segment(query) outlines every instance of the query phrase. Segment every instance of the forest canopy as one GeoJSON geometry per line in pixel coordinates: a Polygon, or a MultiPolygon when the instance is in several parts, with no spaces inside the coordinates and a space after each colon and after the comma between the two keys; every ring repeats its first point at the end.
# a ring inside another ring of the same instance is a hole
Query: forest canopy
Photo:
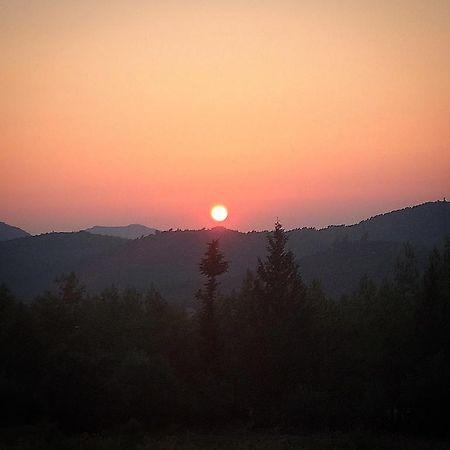
{"type": "Polygon", "coordinates": [[[198,268],[205,278],[205,286],[196,294],[196,311],[189,312],[167,303],[155,287],[142,292],[132,288],[119,290],[113,286],[96,295],[88,294],[73,272],[58,278],[56,290],[43,293],[30,304],[21,304],[3,284],[0,289],[0,374],[1,422],[6,428],[46,422],[68,432],[96,431],[114,428],[133,420],[149,429],[173,426],[230,426],[242,423],[251,428],[279,427],[292,430],[349,430],[358,427],[380,430],[446,433],[450,426],[446,410],[450,397],[450,242],[441,250],[431,252],[425,271],[419,271],[413,247],[406,245],[397,262],[393,279],[377,284],[364,276],[356,291],[336,301],[327,298],[317,280],[306,285],[293,255],[287,248],[287,234],[278,222],[268,236],[266,256],[244,278],[240,289],[225,295],[220,291],[220,277],[233,263],[222,254],[219,241],[213,241],[208,246],[198,268]]]}

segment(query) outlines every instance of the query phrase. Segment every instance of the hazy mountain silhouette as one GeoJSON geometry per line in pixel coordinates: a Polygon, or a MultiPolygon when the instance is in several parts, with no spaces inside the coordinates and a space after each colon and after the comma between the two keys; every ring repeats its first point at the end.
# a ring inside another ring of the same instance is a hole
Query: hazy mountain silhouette
{"type": "Polygon", "coordinates": [[[85,265],[100,255],[107,257],[128,241],[118,238],[94,235],[84,232],[75,233],[50,233],[2,242],[0,244],[0,282],[4,282],[15,292],[26,300],[52,287],[53,280],[61,274],[71,271],[80,272],[85,265]]]}
{"type": "MultiPolygon", "coordinates": [[[[83,232],[73,233],[53,233],[0,243],[0,280],[6,283],[17,295],[26,300],[52,286],[53,280],[63,272],[75,271],[90,290],[96,291],[114,284],[119,287],[134,286],[138,288],[145,288],[153,284],[170,300],[190,305],[196,291],[202,283],[198,268],[198,264],[208,242],[219,237],[221,249],[231,263],[228,273],[222,276],[223,289],[228,290],[239,287],[246,269],[255,269],[258,256],[263,256],[266,251],[266,232],[255,232],[243,233],[218,227],[210,230],[167,231],[150,235],[141,239],[129,240],[83,232]]],[[[333,226],[320,230],[309,228],[290,230],[288,244],[296,256],[305,280],[320,279],[327,293],[336,297],[355,288],[361,277],[366,274],[378,281],[390,275],[405,242],[410,242],[416,247],[420,263],[424,254],[432,247],[443,245],[445,234],[450,235],[450,206],[448,202],[434,202],[377,216],[352,226],[333,226]]]]}
{"type": "Polygon", "coordinates": [[[324,251],[337,242],[342,241],[357,241],[361,240],[368,241],[409,242],[427,247],[440,246],[443,242],[443,236],[450,233],[450,203],[445,201],[437,201],[378,215],[362,221],[357,224],[347,226],[343,225],[332,225],[319,231],[313,228],[306,228],[289,231],[289,237],[291,245],[299,250],[302,256],[324,251]]]}
{"type": "Polygon", "coordinates": [[[17,227],[13,226],[10,225],[3,222],[0,222],[0,241],[5,241],[9,240],[23,237],[30,236],[30,234],[23,230],[17,227]]]}
{"type": "Polygon", "coordinates": [[[134,239],[153,234],[155,234],[157,230],[153,228],[138,224],[132,224],[125,226],[94,226],[85,230],[83,230],[92,234],[111,236],[123,238],[128,239],[134,239]]]}

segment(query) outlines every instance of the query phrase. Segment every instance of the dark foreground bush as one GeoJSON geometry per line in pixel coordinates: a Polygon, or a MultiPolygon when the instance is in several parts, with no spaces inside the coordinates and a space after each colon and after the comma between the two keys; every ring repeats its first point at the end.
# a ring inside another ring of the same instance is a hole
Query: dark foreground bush
{"type": "Polygon", "coordinates": [[[198,449],[213,450],[253,450],[286,450],[291,449],[314,450],[448,450],[450,441],[421,438],[411,438],[386,434],[380,435],[359,432],[349,433],[337,433],[306,435],[292,435],[273,433],[255,433],[235,432],[223,434],[202,434],[186,432],[161,436],[145,434],[138,430],[136,434],[130,430],[125,430],[121,433],[101,434],[86,434],[71,436],[65,436],[50,429],[44,430],[21,430],[21,437],[3,436],[0,440],[0,449],[5,450],[176,450],[194,450],[198,449]]]}

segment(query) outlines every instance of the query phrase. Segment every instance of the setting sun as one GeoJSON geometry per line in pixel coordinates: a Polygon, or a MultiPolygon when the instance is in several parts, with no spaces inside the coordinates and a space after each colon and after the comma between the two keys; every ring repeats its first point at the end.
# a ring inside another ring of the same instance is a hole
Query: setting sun
{"type": "Polygon", "coordinates": [[[222,205],[215,205],[211,210],[211,217],[216,221],[220,222],[224,221],[227,217],[228,216],[228,212],[226,207],[222,205]]]}

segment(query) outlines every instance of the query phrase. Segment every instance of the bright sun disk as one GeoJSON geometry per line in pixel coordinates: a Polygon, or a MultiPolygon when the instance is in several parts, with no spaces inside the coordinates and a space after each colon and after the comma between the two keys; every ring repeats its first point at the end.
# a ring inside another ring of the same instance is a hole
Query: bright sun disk
{"type": "Polygon", "coordinates": [[[225,206],[221,205],[215,205],[211,210],[211,216],[214,220],[219,222],[223,221],[227,218],[228,214],[227,208],[225,206]]]}

